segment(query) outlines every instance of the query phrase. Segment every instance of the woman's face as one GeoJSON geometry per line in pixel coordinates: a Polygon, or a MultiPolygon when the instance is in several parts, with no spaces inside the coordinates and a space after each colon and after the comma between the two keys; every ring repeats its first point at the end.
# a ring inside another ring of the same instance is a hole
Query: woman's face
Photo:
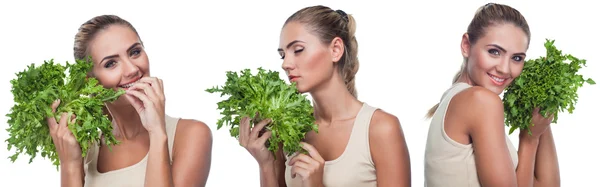
{"type": "Polygon", "coordinates": [[[461,46],[464,58],[467,58],[467,73],[474,85],[481,86],[486,88],[498,94],[502,93],[505,88],[517,77],[521,74],[526,53],[528,46],[528,38],[526,34],[521,28],[511,24],[493,24],[486,29],[483,37],[476,41],[474,45],[469,44],[468,38],[464,37],[461,46]]]}
{"type": "MultiPolygon", "coordinates": [[[[127,26],[119,25],[112,25],[107,28],[97,33],[90,43],[89,48],[89,54],[91,55],[94,65],[92,72],[94,77],[97,78],[102,85],[107,88],[118,89],[126,89],[141,78],[149,76],[149,61],[139,38],[135,32],[127,26]]],[[[127,102],[125,98],[121,97],[116,103],[127,102]]]]}
{"type": "Polygon", "coordinates": [[[281,32],[280,38],[280,42],[278,51],[283,60],[282,66],[289,78],[290,82],[296,82],[298,90],[303,93],[311,91],[319,87],[334,76],[337,71],[335,67],[336,62],[340,59],[342,53],[340,53],[336,46],[340,46],[334,41],[331,45],[325,44],[315,35],[309,32],[303,23],[296,22],[290,22],[285,25],[281,32]]]}

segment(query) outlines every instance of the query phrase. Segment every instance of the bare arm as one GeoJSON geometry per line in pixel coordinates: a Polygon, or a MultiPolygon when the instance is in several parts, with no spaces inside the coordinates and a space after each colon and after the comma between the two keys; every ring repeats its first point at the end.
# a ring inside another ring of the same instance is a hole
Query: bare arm
{"type": "Polygon", "coordinates": [[[61,186],[64,187],[83,187],[84,185],[84,178],[83,163],[79,163],[81,164],[61,164],[60,166],[61,182],[61,186]]]}
{"type": "Polygon", "coordinates": [[[179,123],[176,132],[173,148],[173,152],[172,175],[174,186],[197,187],[201,187],[205,186],[208,178],[211,166],[212,150],[212,134],[210,128],[205,123],[194,120],[182,119],[179,123]]]}
{"type": "MultiPolygon", "coordinates": [[[[517,178],[506,142],[506,138],[504,120],[503,104],[498,96],[485,88],[474,87],[457,94],[454,98],[456,102],[451,102],[449,107],[457,110],[466,111],[460,113],[460,118],[464,119],[467,127],[467,132],[471,138],[474,151],[476,167],[479,180],[482,186],[493,187],[517,186],[517,178]]],[[[526,155],[533,158],[535,155],[526,155]]]]}
{"type": "Polygon", "coordinates": [[[376,168],[377,186],[382,187],[407,187],[411,186],[411,170],[409,153],[401,126],[401,125],[397,117],[378,109],[374,114],[370,127],[369,134],[369,143],[371,150],[371,154],[376,168]]]}
{"type": "Polygon", "coordinates": [[[173,186],[173,179],[171,173],[171,168],[167,140],[167,136],[165,132],[161,132],[163,133],[150,134],[150,147],[148,153],[148,161],[146,170],[145,181],[145,185],[143,185],[147,187],[154,186],[160,186],[162,187],[173,186]]]}
{"type": "Polygon", "coordinates": [[[557,154],[553,137],[551,127],[548,128],[540,137],[537,153],[535,165],[535,169],[534,173],[535,179],[534,186],[545,187],[556,187],[560,186],[560,175],[557,154]]]}
{"type": "Polygon", "coordinates": [[[283,152],[283,148],[281,144],[276,155],[276,159],[272,162],[263,165],[259,165],[260,171],[260,179],[261,187],[286,187],[285,178],[285,158],[283,152]]]}

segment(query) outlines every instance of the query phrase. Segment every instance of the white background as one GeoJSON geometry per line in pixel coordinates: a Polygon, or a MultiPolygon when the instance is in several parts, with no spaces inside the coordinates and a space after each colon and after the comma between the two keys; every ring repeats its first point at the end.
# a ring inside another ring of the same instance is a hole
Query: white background
{"type": "MultiPolygon", "coordinates": [[[[203,3],[175,2],[151,3],[144,1],[38,1],[0,2],[0,56],[2,67],[0,71],[0,128],[0,140],[8,139],[6,117],[12,103],[9,80],[31,63],[41,63],[52,58],[59,62],[73,61],[73,38],[79,26],[88,19],[101,14],[115,14],[129,21],[138,29],[150,58],[152,75],[164,79],[167,99],[167,113],[173,116],[196,119],[206,122],[212,128],[214,137],[212,166],[207,186],[259,186],[258,166],[252,157],[231,137],[226,129],[216,130],[216,121],[220,116],[217,110],[218,95],[205,93],[204,89],[225,83],[225,71],[259,67],[280,70],[281,62],[277,52],[280,30],[286,18],[303,7],[321,4],[353,14],[358,24],[357,35],[359,46],[360,69],[356,77],[359,99],[398,116],[404,129],[411,156],[413,186],[423,186],[423,157],[428,121],[423,118],[428,109],[439,100],[442,93],[450,86],[452,77],[458,69],[462,58],[459,51],[460,40],[476,9],[488,1],[424,1],[397,3],[366,1],[355,3],[344,1],[281,1],[261,2],[240,0],[203,3]]],[[[566,52],[588,60],[588,67],[579,71],[587,77],[592,76],[600,83],[599,47],[598,8],[585,1],[570,0],[561,2],[539,1],[497,1],[513,6],[522,12],[530,24],[532,35],[529,58],[545,55],[544,38],[556,39],[556,46],[566,52]]],[[[579,90],[579,100],[574,114],[560,114],[558,124],[553,125],[561,172],[562,186],[590,186],[597,182],[600,155],[597,150],[599,124],[597,120],[600,91],[600,85],[586,86],[579,90]]],[[[60,186],[59,174],[48,160],[37,159],[29,165],[25,155],[12,164],[7,157],[13,153],[6,150],[6,143],[0,143],[0,186],[60,186]]],[[[514,133],[511,137],[515,146],[519,140],[514,133]]]]}

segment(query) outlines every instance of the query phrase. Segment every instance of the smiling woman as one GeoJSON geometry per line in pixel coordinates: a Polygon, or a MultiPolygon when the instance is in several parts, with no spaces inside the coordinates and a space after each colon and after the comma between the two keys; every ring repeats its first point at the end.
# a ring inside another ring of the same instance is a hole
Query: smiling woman
{"type": "Polygon", "coordinates": [[[520,75],[523,69],[525,55],[529,45],[531,33],[527,22],[518,10],[506,5],[490,3],[479,8],[462,37],[461,50],[464,60],[463,65],[453,81],[453,85],[443,94],[439,104],[430,109],[428,116],[432,118],[427,139],[425,155],[425,185],[433,187],[446,186],[559,186],[558,163],[552,133],[549,125],[553,117],[544,118],[535,109],[533,115],[531,135],[526,131],[521,131],[518,152],[505,132],[503,103],[498,95],[516,78],[520,75]]]}
{"type": "MultiPolygon", "coordinates": [[[[81,150],[74,137],[66,127],[66,121],[55,122],[51,125],[52,137],[58,153],[61,164],[61,186],[175,186],[205,186],[210,168],[212,141],[210,129],[202,122],[196,120],[175,118],[165,114],[165,100],[163,80],[150,76],[149,61],[142,42],[135,28],[128,22],[115,15],[101,15],[93,18],[82,25],[75,37],[74,52],[75,59],[83,59],[90,55],[94,64],[90,76],[96,77],[105,88],[128,90],[126,94],[112,103],[106,103],[105,111],[115,126],[114,135],[121,144],[110,147],[103,145],[92,145],[86,158],[81,158],[81,150]]],[[[58,106],[58,100],[52,107],[58,106]]]]}

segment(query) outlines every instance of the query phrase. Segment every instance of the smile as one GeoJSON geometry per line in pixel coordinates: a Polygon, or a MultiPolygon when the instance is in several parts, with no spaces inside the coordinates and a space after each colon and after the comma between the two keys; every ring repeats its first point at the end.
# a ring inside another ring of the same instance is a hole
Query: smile
{"type": "Polygon", "coordinates": [[[501,78],[493,75],[489,73],[486,74],[490,77],[490,78],[494,84],[499,85],[503,85],[508,78],[501,78]]]}
{"type": "Polygon", "coordinates": [[[124,88],[126,89],[131,87],[136,83],[140,81],[142,77],[140,75],[140,77],[129,83],[121,85],[119,85],[119,87],[124,88]]]}

